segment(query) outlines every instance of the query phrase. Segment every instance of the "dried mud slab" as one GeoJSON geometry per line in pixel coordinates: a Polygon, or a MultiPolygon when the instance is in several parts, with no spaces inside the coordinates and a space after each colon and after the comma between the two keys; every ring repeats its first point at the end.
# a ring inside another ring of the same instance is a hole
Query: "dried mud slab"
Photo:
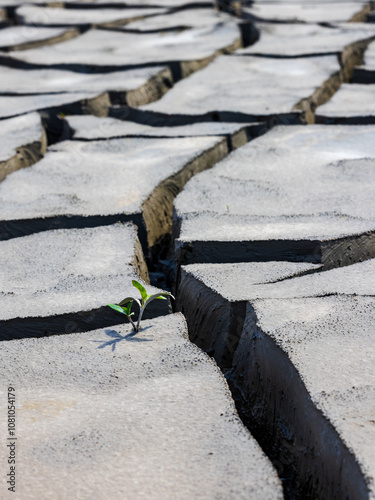
{"type": "Polygon", "coordinates": [[[29,26],[10,26],[0,30],[0,51],[6,51],[25,50],[64,41],[79,35],[79,33],[76,29],[60,28],[52,28],[29,26]]]}
{"type": "MultiPolygon", "coordinates": [[[[135,290],[130,283],[132,279],[148,281],[148,271],[137,235],[137,228],[131,224],[117,224],[107,227],[48,231],[11,240],[0,242],[2,259],[1,264],[0,293],[2,305],[0,319],[0,340],[35,336],[39,337],[53,334],[79,332],[123,322],[125,317],[104,306],[108,303],[120,302],[124,297],[134,295],[135,290]]],[[[167,314],[169,310],[168,301],[159,300],[150,304],[149,314],[167,314]]],[[[155,294],[159,291],[152,287],[155,294]]]]}
{"type": "MultiPolygon", "coordinates": [[[[169,92],[157,102],[141,107],[142,110],[171,115],[175,114],[194,115],[214,114],[225,121],[229,121],[231,116],[255,116],[260,117],[284,114],[291,114],[297,101],[312,94],[316,88],[321,86],[332,74],[340,69],[336,56],[324,56],[312,58],[303,58],[284,60],[259,57],[230,55],[231,56],[220,56],[207,67],[186,79],[181,81],[169,92]]],[[[285,124],[293,118],[287,116],[285,124]]]]}
{"type": "Polygon", "coordinates": [[[346,46],[362,40],[368,39],[375,36],[375,25],[360,23],[345,23],[329,26],[322,26],[317,24],[257,23],[257,27],[260,31],[260,39],[254,44],[246,48],[237,51],[237,54],[250,55],[258,55],[274,57],[296,57],[338,53],[343,51],[346,46]]]}
{"type": "Polygon", "coordinates": [[[375,215],[373,209],[375,161],[374,127],[339,126],[335,127],[314,125],[302,126],[277,127],[232,153],[209,172],[199,174],[187,184],[174,203],[174,233],[177,256],[180,263],[261,261],[272,260],[302,261],[322,263],[328,268],[374,257],[375,215]]]}
{"type": "Polygon", "coordinates": [[[374,444],[373,422],[375,379],[374,340],[375,290],[372,278],[375,268],[375,261],[371,260],[342,269],[292,277],[309,270],[300,264],[269,262],[265,263],[193,265],[182,268],[178,305],[187,317],[191,339],[214,356],[220,366],[230,371],[227,377],[243,417],[288,483],[291,490],[305,498],[346,498],[371,499],[375,497],[374,444]]]}
{"type": "Polygon", "coordinates": [[[375,84],[364,85],[358,84],[344,84],[331,100],[322,106],[318,107],[315,113],[315,119],[317,123],[340,124],[366,124],[375,123],[375,109],[373,97],[375,92],[375,84]]]}
{"type": "Polygon", "coordinates": [[[32,165],[42,158],[46,150],[46,135],[42,125],[40,115],[36,113],[32,113],[27,115],[0,121],[0,181],[4,179],[8,174],[18,169],[32,165]]]}
{"type": "Polygon", "coordinates": [[[32,167],[12,174],[0,185],[0,229],[1,239],[57,227],[86,227],[131,220],[139,226],[142,244],[152,246],[161,238],[171,232],[172,216],[172,203],[175,196],[196,172],[209,168],[228,153],[227,141],[221,137],[188,137],[163,139],[135,138],[88,142],[66,141],[49,148],[44,159],[32,167]]]}
{"type": "MultiPolygon", "coordinates": [[[[179,8],[187,6],[196,5],[196,2],[192,0],[71,0],[68,4],[76,6],[80,5],[89,6],[93,6],[102,8],[107,5],[111,5],[130,7],[156,7],[179,8]]],[[[212,7],[211,0],[208,0],[207,2],[199,2],[207,7],[212,7]]],[[[10,0],[13,1],[20,1],[18,0],[10,0]]]]}
{"type": "Polygon", "coordinates": [[[118,24],[141,19],[144,17],[160,13],[160,9],[109,9],[111,8],[91,9],[87,8],[81,9],[67,9],[52,7],[45,7],[29,5],[24,5],[16,9],[16,18],[20,24],[28,24],[40,26],[97,26],[107,24],[118,24]]]}
{"type": "MultiPolygon", "coordinates": [[[[74,490],[81,500],[109,497],[114,500],[130,500],[141,497],[156,500],[224,499],[229,500],[281,500],[283,496],[280,482],[274,469],[254,439],[245,428],[238,417],[225,380],[213,362],[187,339],[187,327],[181,314],[176,314],[144,322],[144,329],[135,338],[127,325],[52,338],[19,340],[3,343],[0,348],[7,370],[1,368],[1,377],[12,381],[16,388],[18,441],[24,443],[17,462],[23,473],[17,484],[17,491],[26,498],[31,494],[41,500],[68,497],[74,490]],[[77,474],[70,474],[73,467],[77,474]]],[[[3,500],[12,499],[10,491],[3,500]]]]}
{"type": "MultiPolygon", "coordinates": [[[[1,0],[0,3],[0,8],[3,7],[13,7],[18,6],[24,4],[23,0],[1,0]]],[[[30,4],[39,4],[41,3],[40,0],[31,0],[26,3],[30,4]]],[[[82,0],[84,1],[86,0],[82,0]]]]}
{"type": "Polygon", "coordinates": [[[130,22],[124,26],[124,30],[155,31],[162,31],[168,29],[178,28],[182,29],[203,27],[208,26],[213,26],[219,23],[235,23],[234,18],[225,13],[214,10],[212,7],[208,8],[200,8],[180,10],[170,13],[157,15],[138,21],[130,22]]]}
{"type": "Polygon", "coordinates": [[[182,70],[184,77],[193,70],[194,64],[199,66],[204,60],[212,58],[219,50],[235,50],[241,46],[241,36],[238,27],[232,23],[221,25],[221,24],[174,33],[135,34],[109,30],[90,30],[79,37],[53,46],[24,51],[10,52],[9,56],[17,61],[46,66],[59,66],[63,65],[85,67],[111,68],[150,64],[156,65],[170,61],[181,62],[188,66],[182,70]]]}
{"type": "Polygon", "coordinates": [[[103,94],[83,92],[71,92],[71,93],[27,95],[5,96],[0,96],[0,118],[8,118],[36,111],[48,110],[51,114],[66,113],[88,113],[96,114],[100,116],[106,116],[110,106],[110,102],[108,94],[103,94]]]}
{"type": "MultiPolygon", "coordinates": [[[[65,70],[44,69],[30,70],[2,67],[2,77],[0,83],[0,94],[35,94],[50,94],[87,93],[100,95],[107,92],[112,104],[118,103],[136,106],[154,101],[161,97],[174,84],[170,68],[159,66],[146,68],[131,69],[124,71],[115,71],[107,73],[82,73],[65,70]]],[[[41,97],[42,102],[46,97],[41,97]]],[[[102,114],[106,114],[105,109],[102,114]]]]}
{"type": "Polygon", "coordinates": [[[247,15],[249,15],[258,20],[263,21],[292,22],[309,23],[332,23],[352,21],[362,22],[366,20],[367,15],[370,11],[369,2],[365,1],[354,1],[328,2],[315,2],[307,4],[304,2],[289,2],[277,3],[255,2],[253,6],[243,8],[243,12],[247,15]]]}
{"type": "Polygon", "coordinates": [[[231,148],[239,147],[246,143],[251,138],[262,132],[264,124],[260,123],[256,124],[252,123],[245,124],[239,123],[205,122],[188,125],[172,126],[153,126],[112,118],[103,118],[87,115],[76,115],[67,117],[66,120],[72,132],[72,137],[76,140],[86,140],[109,139],[118,137],[174,137],[225,136],[229,140],[231,148]]]}

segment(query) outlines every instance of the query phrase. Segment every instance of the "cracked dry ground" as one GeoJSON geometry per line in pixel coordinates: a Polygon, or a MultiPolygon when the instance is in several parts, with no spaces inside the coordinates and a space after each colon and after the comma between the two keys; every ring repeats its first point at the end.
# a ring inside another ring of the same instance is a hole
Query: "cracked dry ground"
{"type": "Polygon", "coordinates": [[[96,0],[57,2],[0,0],[0,373],[1,499],[34,500],[168,499],[172,500],[375,499],[375,91],[375,2],[356,0],[257,0],[253,2],[193,2],[189,0],[96,0]],[[134,336],[128,323],[105,305],[133,294],[131,279],[141,280],[151,292],[170,289],[177,300],[152,302],[140,332],[134,336]],[[15,493],[9,480],[7,388],[15,388],[16,424],[15,493]]]}

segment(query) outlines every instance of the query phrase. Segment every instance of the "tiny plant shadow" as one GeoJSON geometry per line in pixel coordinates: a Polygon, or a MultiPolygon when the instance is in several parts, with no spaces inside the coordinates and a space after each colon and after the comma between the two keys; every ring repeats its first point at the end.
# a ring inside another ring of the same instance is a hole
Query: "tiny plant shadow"
{"type": "MultiPolygon", "coordinates": [[[[105,332],[107,336],[111,338],[111,340],[94,340],[91,342],[100,343],[102,344],[98,346],[98,349],[102,349],[106,347],[111,347],[113,352],[115,350],[117,343],[123,341],[123,340],[131,342],[149,342],[153,341],[152,339],[136,337],[137,333],[133,331],[125,335],[120,335],[117,331],[108,329],[105,332]]],[[[152,325],[142,328],[141,332],[153,327],[152,325]]]]}

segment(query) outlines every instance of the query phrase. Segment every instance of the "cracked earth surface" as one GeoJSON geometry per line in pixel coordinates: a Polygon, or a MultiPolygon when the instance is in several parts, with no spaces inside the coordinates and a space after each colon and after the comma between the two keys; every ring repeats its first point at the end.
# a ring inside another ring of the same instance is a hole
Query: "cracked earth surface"
{"type": "Polygon", "coordinates": [[[276,0],[193,2],[189,0],[74,0],[59,2],[0,0],[0,375],[1,500],[171,499],[234,500],[375,499],[375,148],[375,2],[360,0],[276,0]],[[152,303],[137,335],[128,322],[105,305],[133,294],[131,280],[141,281],[152,294],[170,289],[177,299],[152,303]],[[15,435],[9,435],[7,391],[15,392],[15,435]],[[14,470],[7,443],[16,436],[14,470]]]}

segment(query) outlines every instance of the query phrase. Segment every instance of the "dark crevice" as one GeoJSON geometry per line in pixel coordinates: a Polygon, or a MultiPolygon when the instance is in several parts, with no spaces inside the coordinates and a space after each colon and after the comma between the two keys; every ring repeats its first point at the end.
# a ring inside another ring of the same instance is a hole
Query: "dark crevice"
{"type": "MultiPolygon", "coordinates": [[[[297,370],[279,345],[259,327],[259,321],[251,305],[243,301],[232,302],[205,284],[186,270],[182,270],[178,280],[177,310],[182,312],[187,320],[190,340],[214,358],[226,377],[240,417],[272,462],[282,481],[286,499],[295,500],[340,499],[345,498],[368,499],[368,492],[366,481],[354,455],[347,448],[335,429],[313,402],[297,370]]],[[[321,294],[325,297],[342,294],[321,294]]]]}
{"type": "MultiPolygon", "coordinates": [[[[45,317],[37,317],[17,318],[4,321],[0,321],[0,341],[7,341],[32,337],[37,338],[55,335],[85,332],[124,323],[124,316],[119,314],[114,314],[110,308],[106,307],[101,307],[93,310],[75,312],[45,317]]],[[[170,314],[170,307],[168,301],[154,301],[146,308],[143,318],[149,319],[170,314]]]]}
{"type": "Polygon", "coordinates": [[[169,290],[172,287],[175,269],[171,259],[174,260],[173,251],[171,244],[171,238],[173,219],[173,201],[190,179],[199,172],[212,168],[215,164],[228,155],[232,147],[232,143],[228,139],[224,139],[210,149],[205,151],[200,155],[188,164],[180,171],[166,179],[157,186],[149,197],[142,205],[142,212],[144,221],[147,228],[148,256],[148,263],[150,275],[157,276],[163,273],[169,290]]]}
{"type": "Polygon", "coordinates": [[[375,124],[375,115],[363,116],[339,117],[331,117],[327,118],[316,113],[315,118],[315,123],[319,124],[330,125],[371,125],[375,124]]]}
{"type": "MultiPolygon", "coordinates": [[[[79,137],[74,137],[74,135],[69,138],[74,141],[87,142],[91,142],[106,141],[116,139],[140,139],[138,138],[147,139],[171,139],[184,138],[191,137],[189,138],[198,137],[213,137],[218,136],[225,137],[228,144],[232,145],[232,135],[230,134],[222,133],[203,133],[199,135],[195,134],[174,135],[172,136],[170,135],[134,134],[118,135],[106,137],[91,138],[79,137]]],[[[250,127],[245,127],[240,130],[247,132],[250,127]]],[[[70,129],[72,134],[74,134],[74,129],[70,129]]]]}
{"type": "Polygon", "coordinates": [[[52,91],[40,92],[36,91],[32,92],[21,92],[23,93],[9,91],[5,92],[0,91],[0,96],[3,97],[15,97],[36,96],[43,96],[62,95],[67,96],[80,91],[74,91],[70,92],[65,90],[61,91],[57,90],[58,91],[52,91]]]}
{"type": "MultiPolygon", "coordinates": [[[[375,231],[369,231],[361,234],[324,241],[316,240],[276,240],[254,241],[178,241],[178,223],[176,219],[174,229],[175,233],[174,237],[175,243],[176,260],[178,265],[202,263],[229,263],[252,262],[282,261],[295,262],[305,262],[323,265],[324,270],[347,266],[355,263],[364,261],[375,257],[375,231]]],[[[306,271],[307,275],[316,271],[306,271]]]]}
{"type": "Polygon", "coordinates": [[[161,12],[155,15],[167,15],[172,12],[196,8],[212,8],[212,2],[191,2],[179,8],[169,8],[166,13],[161,11],[166,8],[161,1],[159,6],[153,4],[131,5],[127,5],[125,0],[122,4],[114,2],[106,2],[104,6],[103,4],[92,3],[88,1],[84,3],[63,2],[63,8],[70,9],[89,9],[87,10],[95,9],[99,10],[104,8],[109,9],[120,9],[124,10],[137,8],[141,10],[144,9],[153,9],[160,8],[161,12]]]}
{"type": "MultiPolygon", "coordinates": [[[[303,123],[300,112],[284,113],[280,114],[258,115],[246,114],[241,112],[223,111],[212,111],[207,113],[194,115],[182,114],[167,114],[156,112],[137,109],[132,107],[126,108],[126,120],[132,121],[141,124],[159,127],[172,127],[182,125],[187,125],[206,122],[222,122],[245,123],[256,123],[263,122],[261,127],[268,130],[277,125],[294,125],[303,123]]],[[[124,119],[124,108],[120,107],[111,107],[107,116],[119,119],[124,119]]]]}
{"type": "Polygon", "coordinates": [[[157,34],[161,32],[166,33],[170,33],[185,31],[192,28],[191,26],[183,25],[178,25],[171,27],[159,28],[144,30],[134,29],[123,27],[116,27],[116,26],[109,28],[105,28],[101,27],[100,29],[104,29],[112,31],[117,31],[123,33],[137,34],[141,35],[146,34],[157,34]]]}
{"type": "Polygon", "coordinates": [[[15,13],[18,6],[5,6],[1,8],[3,9],[5,19],[10,25],[14,25],[16,22],[16,13],[15,13]]]}
{"type": "Polygon", "coordinates": [[[98,65],[74,63],[48,64],[44,64],[30,63],[10,57],[11,56],[0,55],[0,65],[13,68],[27,70],[49,69],[60,70],[67,70],[80,73],[89,73],[98,74],[130,70],[166,66],[170,66],[181,63],[178,61],[169,61],[167,60],[163,61],[142,63],[138,64],[112,65],[98,65]]]}
{"type": "Polygon", "coordinates": [[[259,131],[250,130],[246,129],[246,136],[242,130],[231,135],[225,136],[224,140],[209,150],[207,150],[188,164],[179,172],[160,183],[142,206],[143,219],[147,230],[147,238],[148,248],[147,259],[151,282],[156,286],[162,282],[167,289],[173,289],[176,271],[174,246],[172,238],[173,212],[173,202],[175,198],[182,190],[188,181],[199,172],[209,169],[235,149],[241,146],[259,135],[259,131]]]}
{"type": "Polygon", "coordinates": [[[312,269],[307,271],[300,271],[281,278],[273,280],[274,281],[269,281],[254,283],[254,286],[258,286],[273,284],[291,280],[308,275],[316,273],[320,273],[325,271],[329,269],[324,269],[323,265],[317,265],[316,269],[312,269]]]}
{"type": "Polygon", "coordinates": [[[244,21],[243,21],[238,25],[240,29],[243,47],[246,48],[254,44],[259,40],[261,35],[260,31],[256,25],[255,23],[244,21]]]}
{"type": "Polygon", "coordinates": [[[368,69],[357,67],[354,70],[352,78],[351,83],[360,84],[374,84],[375,82],[375,70],[368,69]]]}
{"type": "Polygon", "coordinates": [[[83,34],[91,29],[93,29],[97,26],[91,23],[79,23],[66,25],[57,23],[46,24],[33,22],[34,23],[29,23],[25,22],[18,25],[27,28],[25,29],[44,28],[48,28],[63,29],[65,28],[75,30],[80,34],[83,34]]]}
{"type": "Polygon", "coordinates": [[[333,51],[331,52],[318,52],[304,53],[296,55],[272,54],[257,53],[255,52],[247,54],[236,54],[236,57],[257,57],[271,59],[295,59],[312,58],[326,56],[336,56],[338,57],[340,53],[337,51],[333,51]]]}
{"type": "Polygon", "coordinates": [[[295,278],[310,275],[348,266],[375,258],[375,234],[372,232],[366,232],[364,233],[355,235],[328,242],[323,242],[320,244],[321,266],[294,274],[290,276],[266,283],[268,284],[291,280],[295,278]]]}
{"type": "Polygon", "coordinates": [[[236,303],[228,301],[218,293],[208,287],[202,282],[189,276],[188,272],[180,270],[180,274],[177,278],[176,295],[176,309],[184,314],[187,321],[190,340],[197,345],[205,352],[215,359],[219,367],[226,371],[232,367],[234,354],[239,342],[245,315],[246,303],[241,301],[236,303]]]}
{"type": "Polygon", "coordinates": [[[334,73],[310,96],[300,100],[293,109],[303,111],[305,119],[309,124],[315,123],[315,119],[316,109],[330,100],[335,93],[339,90],[342,84],[350,82],[353,76],[355,68],[363,63],[364,54],[368,46],[375,38],[375,37],[370,37],[349,45],[341,52],[338,55],[341,70],[334,73]]]}
{"type": "Polygon", "coordinates": [[[87,228],[110,225],[120,222],[133,222],[138,228],[138,235],[145,254],[147,253],[147,233],[142,216],[141,214],[117,214],[104,216],[98,215],[94,216],[64,215],[60,215],[48,217],[28,219],[10,220],[4,220],[0,221],[0,241],[25,236],[44,231],[58,229],[87,228]]]}
{"type": "Polygon", "coordinates": [[[47,139],[48,147],[62,141],[71,139],[71,130],[68,123],[61,114],[63,112],[58,113],[51,111],[40,112],[42,123],[47,135],[47,139]]]}
{"type": "Polygon", "coordinates": [[[320,240],[278,240],[256,241],[187,241],[187,242],[176,240],[176,259],[179,266],[183,265],[201,263],[229,263],[279,261],[298,262],[321,263],[322,257],[320,240]]]}
{"type": "MultiPolygon", "coordinates": [[[[115,139],[134,138],[163,139],[195,137],[223,137],[226,139],[228,146],[228,150],[231,151],[250,141],[259,136],[264,134],[267,130],[263,124],[256,124],[255,125],[243,126],[233,133],[211,132],[206,131],[205,133],[198,134],[166,135],[162,135],[158,134],[152,135],[149,129],[147,134],[131,134],[117,135],[106,137],[99,137],[87,138],[79,136],[75,137],[76,132],[73,128],[69,126],[69,139],[75,141],[91,142],[104,141],[115,139]]],[[[66,122],[68,125],[68,120],[66,122]]]]}
{"type": "Polygon", "coordinates": [[[286,353],[258,325],[256,314],[248,304],[247,316],[241,339],[241,348],[233,368],[225,374],[240,417],[272,462],[278,473],[283,485],[284,495],[287,500],[341,499],[345,498],[367,500],[369,496],[366,480],[353,453],[348,449],[334,427],[315,405],[298,372],[286,353]]]}
{"type": "Polygon", "coordinates": [[[217,56],[223,54],[230,54],[243,46],[242,35],[247,39],[251,39],[253,31],[257,29],[247,24],[241,28],[238,39],[227,47],[223,47],[213,52],[212,55],[204,58],[188,60],[164,60],[137,64],[109,65],[98,65],[92,64],[70,63],[44,64],[31,63],[17,59],[7,55],[0,55],[0,65],[17,69],[30,70],[46,69],[61,70],[67,70],[79,73],[102,74],[122,71],[158,67],[168,67],[174,76],[174,83],[196,71],[206,66],[217,56]]]}
{"type": "MultiPolygon", "coordinates": [[[[72,10],[96,10],[109,9],[122,10],[125,12],[128,10],[138,9],[141,10],[145,9],[158,8],[158,6],[152,5],[130,5],[126,4],[126,0],[122,3],[111,2],[99,3],[95,3],[88,1],[75,3],[69,2],[64,2],[62,8],[72,10]]],[[[160,5],[160,9],[162,12],[162,8],[160,5]]],[[[158,15],[162,14],[161,11],[158,15]]]]}

